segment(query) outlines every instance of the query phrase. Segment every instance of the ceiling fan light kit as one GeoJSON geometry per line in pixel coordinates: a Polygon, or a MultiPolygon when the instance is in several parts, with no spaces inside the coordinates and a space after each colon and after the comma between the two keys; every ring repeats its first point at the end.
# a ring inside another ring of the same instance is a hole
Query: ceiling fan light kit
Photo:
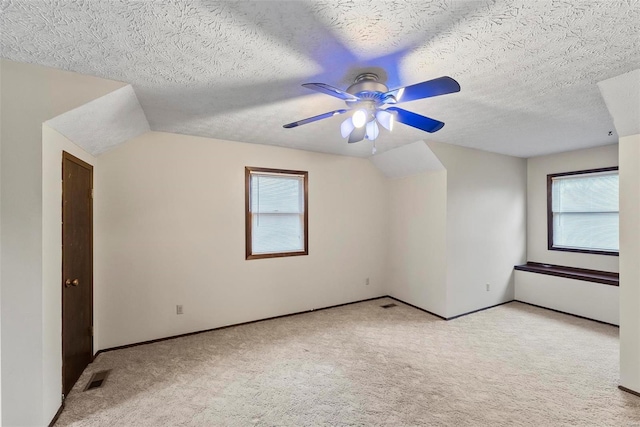
{"type": "Polygon", "coordinates": [[[355,128],[360,128],[366,124],[369,120],[370,113],[369,115],[366,110],[362,109],[359,109],[354,112],[352,117],[351,119],[353,124],[355,128]]]}
{"type": "Polygon", "coordinates": [[[380,83],[377,75],[373,73],[362,73],[356,77],[353,84],[344,91],[323,83],[306,83],[301,86],[344,100],[349,109],[337,110],[287,124],[282,127],[287,128],[292,128],[327,118],[353,111],[351,116],[342,122],[340,129],[343,138],[348,138],[348,143],[354,143],[365,139],[375,141],[379,134],[379,125],[392,132],[394,123],[396,121],[430,133],[436,132],[444,126],[443,122],[396,107],[394,104],[437,96],[460,91],[460,86],[456,80],[446,76],[389,91],[386,85],[380,83]]]}

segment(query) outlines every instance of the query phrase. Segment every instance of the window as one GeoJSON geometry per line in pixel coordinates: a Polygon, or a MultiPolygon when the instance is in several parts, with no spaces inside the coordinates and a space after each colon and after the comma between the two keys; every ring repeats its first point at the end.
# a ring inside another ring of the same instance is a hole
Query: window
{"type": "Polygon", "coordinates": [[[547,175],[548,215],[548,249],[566,251],[608,255],[618,255],[619,247],[619,213],[618,192],[619,184],[617,167],[547,175]]]}
{"type": "Polygon", "coordinates": [[[245,167],[246,239],[246,259],[253,259],[275,257],[303,255],[308,255],[308,172],[304,171],[280,170],[263,168],[245,167]]]}

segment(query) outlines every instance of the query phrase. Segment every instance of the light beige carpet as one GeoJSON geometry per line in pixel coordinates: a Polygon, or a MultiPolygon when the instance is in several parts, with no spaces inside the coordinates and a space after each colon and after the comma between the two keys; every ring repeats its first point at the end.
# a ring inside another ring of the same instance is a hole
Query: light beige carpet
{"type": "Polygon", "coordinates": [[[390,299],[382,299],[258,323],[101,354],[83,375],[71,394],[56,426],[484,426],[640,426],[640,398],[618,390],[618,328],[514,302],[447,322],[400,303],[390,310],[379,307],[390,299]],[[82,392],[92,372],[113,369],[103,388],[82,392]]]}

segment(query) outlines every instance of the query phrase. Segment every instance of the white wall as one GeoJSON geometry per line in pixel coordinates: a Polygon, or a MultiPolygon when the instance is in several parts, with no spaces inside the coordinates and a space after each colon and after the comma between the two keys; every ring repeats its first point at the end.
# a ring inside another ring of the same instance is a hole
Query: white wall
{"type": "Polygon", "coordinates": [[[527,184],[528,188],[527,205],[527,247],[528,261],[614,272],[618,272],[618,257],[614,256],[577,253],[551,250],[547,249],[547,174],[609,167],[618,165],[618,144],[531,158],[527,160],[527,184]]]}
{"type": "Polygon", "coordinates": [[[446,302],[447,267],[446,248],[447,196],[447,170],[424,172],[423,173],[405,178],[394,179],[389,182],[390,229],[389,248],[389,277],[386,289],[389,295],[444,317],[447,311],[446,302]]]}
{"type": "Polygon", "coordinates": [[[522,271],[515,271],[516,286],[515,291],[515,299],[537,305],[617,325],[619,324],[619,287],[596,283],[522,271]]]}
{"type": "Polygon", "coordinates": [[[48,424],[56,412],[49,409],[60,405],[61,384],[54,394],[44,390],[43,378],[59,374],[48,371],[53,367],[48,362],[49,358],[60,356],[45,353],[45,326],[43,293],[42,240],[43,225],[42,122],[123,86],[119,83],[49,68],[1,60],[1,115],[0,217],[2,233],[0,247],[2,254],[0,269],[2,299],[0,303],[2,351],[2,423],[7,426],[38,425],[48,424]]]}
{"type": "Polygon", "coordinates": [[[155,132],[150,132],[100,156],[97,164],[95,199],[96,242],[95,251],[96,350],[105,348],[374,297],[382,296],[387,266],[386,253],[388,231],[387,182],[368,160],[274,147],[155,132]],[[244,172],[245,165],[309,171],[309,255],[245,261],[244,172]],[[176,315],[176,304],[184,305],[184,315],[176,315]],[[364,286],[368,276],[371,285],[364,286]]]}
{"type": "Polygon", "coordinates": [[[640,393],[640,181],[640,68],[631,72],[614,77],[598,83],[599,88],[616,127],[619,136],[620,212],[620,255],[619,260],[620,270],[620,385],[640,393]]]}
{"type": "MultiPolygon", "coordinates": [[[[1,345],[2,343],[2,337],[1,333],[2,329],[1,324],[2,315],[1,310],[1,303],[0,306],[0,427],[2,424],[2,365],[1,359],[2,351],[1,345]]],[[[1,158],[2,148],[2,120],[0,119],[0,189],[2,188],[2,178],[1,167],[2,163],[1,158]]],[[[1,209],[2,199],[0,195],[0,266],[2,265],[1,250],[2,247],[1,242],[2,242],[1,227],[2,222],[1,217],[2,207],[1,209]]],[[[0,117],[2,117],[2,84],[0,82],[0,117]]],[[[2,299],[1,295],[2,283],[2,276],[0,273],[0,302],[2,299]]],[[[0,81],[2,81],[2,72],[3,68],[0,64],[0,81]]]]}
{"type": "MultiPolygon", "coordinates": [[[[618,272],[618,256],[613,256],[547,250],[547,174],[618,166],[618,144],[531,158],[527,159],[527,177],[528,191],[527,214],[527,247],[528,261],[614,272],[618,272]]],[[[522,301],[614,324],[619,324],[619,290],[603,284],[565,279],[558,277],[528,273],[516,272],[516,299],[522,301]]]]}
{"type": "MultiPolygon", "coordinates": [[[[61,185],[62,169],[62,152],[65,151],[94,166],[96,159],[65,137],[46,125],[42,125],[42,305],[43,327],[43,352],[45,356],[43,362],[43,396],[54,396],[60,394],[62,381],[61,371],[62,365],[61,321],[62,309],[61,305],[62,255],[62,189],[61,185]]],[[[55,414],[59,407],[59,400],[44,399],[44,414],[55,414]]]]}
{"type": "Polygon", "coordinates": [[[640,134],[620,138],[619,143],[620,167],[619,171],[620,175],[620,385],[640,393],[640,134]]]}
{"type": "Polygon", "coordinates": [[[447,317],[451,317],[511,300],[514,295],[513,265],[522,264],[526,259],[526,163],[524,159],[440,143],[428,142],[429,146],[447,169],[447,317]],[[490,291],[486,291],[486,284],[490,284],[490,291]]]}

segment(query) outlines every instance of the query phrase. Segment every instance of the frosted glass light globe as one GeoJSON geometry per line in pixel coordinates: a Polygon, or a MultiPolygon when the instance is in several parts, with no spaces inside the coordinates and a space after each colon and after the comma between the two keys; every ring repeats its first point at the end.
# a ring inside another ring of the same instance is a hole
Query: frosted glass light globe
{"type": "Polygon", "coordinates": [[[342,122],[341,127],[341,134],[343,138],[347,138],[355,128],[352,122],[352,118],[348,118],[342,122]]]}
{"type": "Polygon", "coordinates": [[[355,127],[360,128],[366,124],[367,119],[367,115],[365,111],[361,109],[356,111],[355,111],[352,117],[352,122],[355,127]]]}
{"type": "Polygon", "coordinates": [[[394,119],[394,115],[391,113],[387,111],[383,110],[378,110],[376,114],[376,117],[380,124],[385,128],[390,131],[394,130],[393,129],[394,119]]]}
{"type": "Polygon", "coordinates": [[[366,124],[366,132],[365,137],[370,140],[374,140],[378,137],[379,133],[379,128],[375,120],[372,120],[366,124]]]}

